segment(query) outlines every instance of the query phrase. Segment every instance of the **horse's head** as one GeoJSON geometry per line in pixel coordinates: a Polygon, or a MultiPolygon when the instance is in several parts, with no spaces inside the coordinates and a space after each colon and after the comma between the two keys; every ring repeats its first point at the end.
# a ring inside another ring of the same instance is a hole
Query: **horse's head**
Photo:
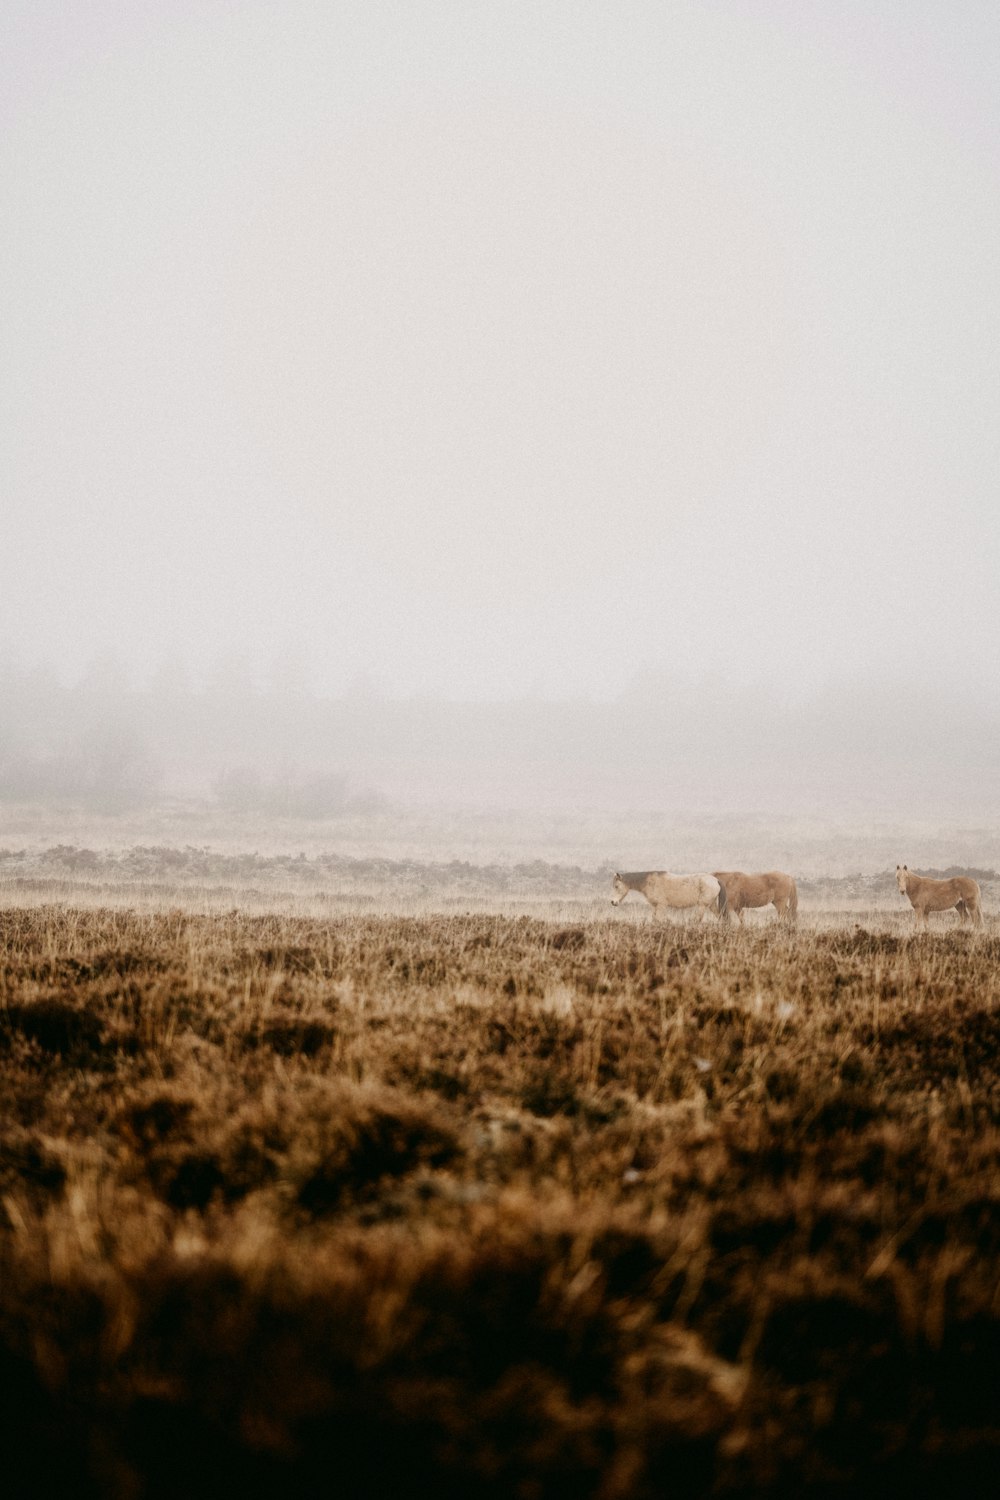
{"type": "Polygon", "coordinates": [[[612,887],[613,893],[611,900],[613,905],[618,906],[628,893],[629,888],[622,879],[620,874],[616,873],[613,879],[612,887]]]}
{"type": "Polygon", "coordinates": [[[907,888],[908,869],[906,865],[901,866],[897,864],[896,871],[896,879],[898,888],[901,894],[906,894],[907,888]]]}

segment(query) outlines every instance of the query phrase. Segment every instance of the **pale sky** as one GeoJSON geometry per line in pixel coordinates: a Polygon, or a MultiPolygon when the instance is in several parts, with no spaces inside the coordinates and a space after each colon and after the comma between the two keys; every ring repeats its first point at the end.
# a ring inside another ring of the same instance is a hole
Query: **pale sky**
{"type": "Polygon", "coordinates": [[[852,675],[993,689],[1000,652],[1000,9],[993,0],[718,0],[714,3],[259,0],[4,0],[0,54],[0,652],[74,673],[111,652],[141,675],[171,657],[206,675],[240,654],[256,673],[297,658],[321,692],[368,677],[389,691],[466,697],[616,695],[639,671],[672,666],[796,692],[852,675]]]}

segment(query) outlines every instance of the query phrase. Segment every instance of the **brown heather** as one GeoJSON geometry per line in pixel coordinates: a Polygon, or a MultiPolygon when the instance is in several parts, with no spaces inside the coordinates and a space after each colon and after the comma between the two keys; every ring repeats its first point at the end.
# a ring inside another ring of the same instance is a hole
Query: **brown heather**
{"type": "Polygon", "coordinates": [[[596,919],[569,926],[527,917],[347,917],[330,920],[43,907],[0,912],[0,1407],[5,1493],[143,1500],[230,1495],[640,1499],[673,1495],[993,1494],[1000,1453],[1000,939],[941,930],[920,938],[899,927],[734,931],[596,919]]]}

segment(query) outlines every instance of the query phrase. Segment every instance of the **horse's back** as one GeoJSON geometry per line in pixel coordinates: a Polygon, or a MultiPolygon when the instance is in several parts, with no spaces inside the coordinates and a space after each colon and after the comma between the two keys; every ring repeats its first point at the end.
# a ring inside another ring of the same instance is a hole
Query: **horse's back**
{"type": "Polygon", "coordinates": [[[955,876],[942,879],[927,877],[919,877],[918,893],[940,910],[964,902],[975,905],[980,901],[980,889],[978,884],[973,878],[964,876],[955,876]]]}

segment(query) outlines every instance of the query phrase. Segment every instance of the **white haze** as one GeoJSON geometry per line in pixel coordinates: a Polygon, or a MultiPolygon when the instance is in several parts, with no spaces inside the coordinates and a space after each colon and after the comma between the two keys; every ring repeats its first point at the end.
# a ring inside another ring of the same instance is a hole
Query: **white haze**
{"type": "Polygon", "coordinates": [[[994,3],[839,3],[383,3],[6,0],[2,51],[0,649],[20,669],[43,662],[70,680],[112,653],[142,683],[168,663],[210,686],[238,671],[265,685],[293,677],[322,696],[365,682],[391,696],[614,700],[675,675],[686,695],[752,686],[784,705],[857,681],[892,712],[894,691],[917,689],[943,740],[955,693],[988,708],[1000,659],[1000,426],[1000,12],[994,3]]]}

